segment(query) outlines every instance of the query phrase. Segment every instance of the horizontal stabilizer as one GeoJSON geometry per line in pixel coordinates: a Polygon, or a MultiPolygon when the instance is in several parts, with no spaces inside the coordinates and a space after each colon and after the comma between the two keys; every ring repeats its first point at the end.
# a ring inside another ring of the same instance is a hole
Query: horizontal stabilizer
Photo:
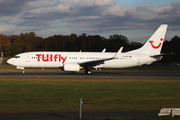
{"type": "Polygon", "coordinates": [[[170,55],[175,54],[173,52],[171,53],[163,53],[156,55],[152,55],[149,57],[157,57],[161,56],[170,55]]]}

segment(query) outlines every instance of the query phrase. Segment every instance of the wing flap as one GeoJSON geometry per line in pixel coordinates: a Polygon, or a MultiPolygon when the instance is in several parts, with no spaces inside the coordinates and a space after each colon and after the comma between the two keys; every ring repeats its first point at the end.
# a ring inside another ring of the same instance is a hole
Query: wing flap
{"type": "Polygon", "coordinates": [[[85,68],[86,67],[91,67],[96,66],[102,64],[104,64],[105,60],[106,59],[101,59],[101,60],[87,61],[88,62],[79,63],[80,66],[85,68]]]}

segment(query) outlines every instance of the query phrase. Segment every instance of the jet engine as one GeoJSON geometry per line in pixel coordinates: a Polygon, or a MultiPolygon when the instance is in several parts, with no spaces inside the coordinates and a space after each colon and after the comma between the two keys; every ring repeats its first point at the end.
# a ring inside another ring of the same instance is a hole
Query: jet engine
{"type": "Polygon", "coordinates": [[[80,65],[77,63],[65,63],[63,66],[63,70],[66,71],[79,71],[80,69],[80,65]]]}

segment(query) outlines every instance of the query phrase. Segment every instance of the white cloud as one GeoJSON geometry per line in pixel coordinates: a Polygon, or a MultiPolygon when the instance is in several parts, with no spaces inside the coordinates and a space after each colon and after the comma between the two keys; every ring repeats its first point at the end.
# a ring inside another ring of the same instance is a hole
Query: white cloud
{"type": "Polygon", "coordinates": [[[11,16],[5,17],[0,21],[6,23],[13,25],[19,25],[24,22],[26,21],[20,17],[22,16],[20,15],[16,15],[18,16],[11,16]]]}
{"type": "Polygon", "coordinates": [[[98,6],[108,6],[116,3],[112,0],[72,0],[70,1],[74,4],[76,4],[81,7],[85,7],[98,6]]]}
{"type": "Polygon", "coordinates": [[[0,34],[4,33],[4,32],[8,34],[11,34],[14,30],[15,32],[15,28],[17,27],[13,26],[1,25],[0,26],[1,30],[0,28],[0,34]]]}
{"type": "Polygon", "coordinates": [[[158,6],[160,7],[152,7],[145,5],[139,6],[135,6],[127,7],[123,6],[119,3],[114,2],[114,0],[22,0],[18,0],[10,2],[0,0],[1,4],[0,5],[0,23],[8,25],[7,29],[5,26],[0,31],[5,34],[10,32],[14,33],[12,31],[16,27],[16,32],[31,31],[37,32],[37,35],[44,35],[41,37],[47,37],[54,32],[55,35],[56,33],[63,34],[71,33],[69,32],[80,34],[86,32],[89,34],[95,34],[100,33],[102,34],[111,33],[123,30],[135,30],[144,28],[145,29],[152,29],[157,28],[160,24],[165,23],[172,25],[172,30],[174,29],[178,30],[179,26],[180,12],[180,3],[158,6]],[[14,26],[11,31],[9,26],[14,26]]]}
{"type": "Polygon", "coordinates": [[[100,19],[100,17],[98,16],[81,16],[79,17],[78,18],[78,19],[87,20],[100,19]]]}
{"type": "Polygon", "coordinates": [[[60,4],[58,5],[54,7],[53,7],[52,11],[54,12],[61,13],[69,13],[70,11],[70,6],[67,4],[60,4]]]}
{"type": "Polygon", "coordinates": [[[24,8],[28,9],[26,10],[31,9],[35,9],[39,8],[48,7],[55,5],[57,2],[54,0],[40,0],[32,1],[31,0],[27,1],[27,2],[24,6],[24,8]]]}
{"type": "Polygon", "coordinates": [[[163,5],[165,6],[161,6],[156,8],[151,9],[151,11],[158,14],[165,13],[166,13],[173,10],[173,6],[171,5],[163,5]]]}
{"type": "Polygon", "coordinates": [[[120,16],[125,16],[125,13],[127,9],[119,4],[115,4],[115,5],[110,6],[107,8],[105,10],[102,14],[103,15],[107,15],[120,16]]]}

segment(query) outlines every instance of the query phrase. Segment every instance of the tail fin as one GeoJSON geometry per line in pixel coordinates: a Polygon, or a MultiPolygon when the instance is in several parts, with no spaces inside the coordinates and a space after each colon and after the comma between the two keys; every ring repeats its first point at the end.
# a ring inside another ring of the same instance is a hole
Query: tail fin
{"type": "Polygon", "coordinates": [[[150,38],[141,48],[128,52],[129,53],[146,53],[154,55],[160,54],[163,43],[163,41],[165,37],[166,32],[168,25],[164,24],[162,24],[150,38]]]}

